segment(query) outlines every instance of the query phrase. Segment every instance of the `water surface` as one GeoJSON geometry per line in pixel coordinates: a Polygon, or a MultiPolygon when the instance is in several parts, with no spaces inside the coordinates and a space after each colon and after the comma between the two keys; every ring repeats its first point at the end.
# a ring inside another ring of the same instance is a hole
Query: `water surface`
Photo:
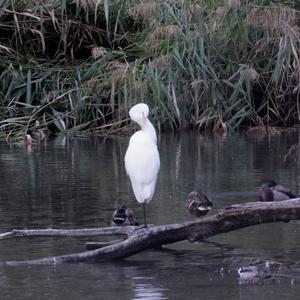
{"type": "MultiPolygon", "coordinates": [[[[96,264],[77,264],[34,266],[0,267],[1,299],[202,299],[267,299],[297,299],[300,292],[300,281],[296,278],[293,282],[289,279],[270,285],[239,285],[236,267],[230,264],[231,259],[239,257],[257,257],[291,263],[300,260],[299,243],[299,221],[286,224],[269,224],[251,227],[212,238],[217,244],[183,242],[171,245],[163,251],[148,251],[122,261],[96,264]]],[[[138,219],[142,220],[142,211],[134,199],[129,181],[125,173],[123,160],[128,142],[128,137],[104,138],[57,138],[31,147],[0,145],[0,233],[16,228],[75,228],[109,226],[112,212],[119,205],[126,204],[133,209],[138,219]]],[[[258,200],[257,189],[263,180],[273,179],[299,193],[299,166],[295,157],[289,157],[286,163],[284,158],[291,146],[299,141],[297,134],[285,134],[269,138],[256,138],[238,135],[225,137],[183,133],[179,135],[162,135],[159,144],[161,165],[155,197],[147,208],[149,222],[155,224],[176,223],[193,219],[184,209],[184,203],[189,192],[199,186],[214,199],[213,213],[226,205],[258,200]]],[[[84,251],[84,242],[94,238],[34,238],[2,241],[0,245],[0,261],[21,260],[84,251]]]]}

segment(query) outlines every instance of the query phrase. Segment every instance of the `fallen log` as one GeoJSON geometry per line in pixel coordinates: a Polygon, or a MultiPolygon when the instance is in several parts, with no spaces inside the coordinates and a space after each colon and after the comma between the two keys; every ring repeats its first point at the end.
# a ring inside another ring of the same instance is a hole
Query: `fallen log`
{"type": "Polygon", "coordinates": [[[86,250],[92,250],[102,248],[107,246],[112,245],[116,243],[123,241],[121,240],[112,240],[114,241],[100,242],[87,242],[86,245],[86,250]]]}
{"type": "Polygon", "coordinates": [[[118,227],[114,226],[114,227],[91,228],[77,229],[55,229],[51,228],[43,229],[22,229],[24,230],[15,229],[11,231],[0,234],[0,240],[4,240],[8,239],[30,237],[70,237],[91,236],[120,235],[125,237],[132,232],[136,228],[133,226],[123,226],[118,227]]]}
{"type": "MultiPolygon", "coordinates": [[[[188,240],[192,242],[223,233],[247,227],[264,223],[279,222],[287,222],[300,219],[300,197],[294,199],[278,202],[253,202],[242,204],[238,204],[226,207],[214,215],[195,221],[178,224],[171,224],[156,226],[152,226],[147,228],[130,226],[124,227],[114,227],[100,228],[97,235],[107,235],[108,232],[114,232],[120,234],[127,234],[128,238],[98,249],[78,253],[26,261],[9,261],[1,263],[7,265],[34,264],[50,264],[80,262],[95,262],[108,260],[125,258],[152,248],[184,240],[188,240]]],[[[63,230],[57,235],[58,229],[56,229],[54,236],[62,236],[63,232],[70,236],[72,232],[78,234],[77,230],[63,230]]],[[[21,237],[21,235],[9,233],[0,234],[0,239],[16,237],[21,237]]],[[[47,236],[50,236],[50,229],[47,236]]],[[[22,236],[29,236],[29,233],[22,236]]]]}

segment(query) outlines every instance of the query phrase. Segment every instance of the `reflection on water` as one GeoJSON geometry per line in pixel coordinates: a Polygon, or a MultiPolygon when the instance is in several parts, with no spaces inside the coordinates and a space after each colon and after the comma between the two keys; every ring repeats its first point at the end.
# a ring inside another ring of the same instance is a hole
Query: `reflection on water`
{"type": "Polygon", "coordinates": [[[163,293],[166,289],[161,288],[154,286],[151,282],[155,278],[151,277],[135,277],[137,278],[133,278],[134,286],[133,285],[134,295],[132,299],[137,300],[145,300],[156,299],[158,300],[167,299],[163,294],[163,293]]]}
{"type": "MultiPolygon", "coordinates": [[[[255,287],[255,292],[247,286],[239,286],[237,268],[230,265],[230,260],[237,257],[258,257],[288,262],[300,260],[298,236],[299,221],[286,224],[267,224],[248,228],[218,236],[212,239],[215,243],[191,243],[185,242],[169,245],[167,251],[148,251],[123,261],[92,265],[86,264],[54,266],[7,267],[0,269],[1,299],[109,299],[197,299],[201,296],[206,299],[247,299],[271,297],[275,299],[291,299],[300,292],[298,284],[283,284],[264,287],[255,287]]],[[[132,208],[137,218],[142,220],[142,211],[133,196],[129,180],[126,175],[123,161],[129,137],[105,138],[60,138],[29,147],[25,145],[11,146],[0,143],[0,233],[15,228],[77,228],[109,225],[112,213],[116,207],[125,204],[132,208]]],[[[292,134],[260,139],[236,135],[224,137],[203,136],[196,134],[162,135],[158,146],[161,157],[161,167],[154,199],[148,206],[149,221],[154,224],[175,223],[193,219],[185,210],[184,204],[188,194],[196,187],[201,187],[214,201],[213,213],[225,206],[240,202],[253,201],[258,199],[257,189],[264,180],[273,179],[299,193],[299,160],[290,156],[284,163],[285,156],[292,145],[298,142],[298,136],[292,134]]],[[[84,243],[91,239],[60,239],[39,238],[35,239],[2,241],[0,245],[0,260],[20,260],[74,252],[84,250],[84,243]]]]}

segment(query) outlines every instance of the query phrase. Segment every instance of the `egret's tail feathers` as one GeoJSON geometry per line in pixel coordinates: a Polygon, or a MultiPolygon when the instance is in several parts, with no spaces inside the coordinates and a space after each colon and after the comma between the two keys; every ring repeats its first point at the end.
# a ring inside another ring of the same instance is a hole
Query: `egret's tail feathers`
{"type": "Polygon", "coordinates": [[[155,182],[152,182],[148,184],[141,184],[132,182],[132,186],[136,200],[140,203],[144,203],[144,202],[148,203],[152,200],[155,189],[155,182]]]}

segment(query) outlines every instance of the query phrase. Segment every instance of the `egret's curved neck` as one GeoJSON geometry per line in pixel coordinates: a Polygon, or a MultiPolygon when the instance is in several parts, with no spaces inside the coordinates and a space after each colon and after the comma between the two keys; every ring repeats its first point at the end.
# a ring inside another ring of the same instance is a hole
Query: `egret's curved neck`
{"type": "Polygon", "coordinates": [[[151,122],[150,122],[148,118],[146,118],[145,121],[144,125],[142,129],[145,132],[152,138],[155,143],[157,143],[157,137],[155,129],[151,122]]]}

